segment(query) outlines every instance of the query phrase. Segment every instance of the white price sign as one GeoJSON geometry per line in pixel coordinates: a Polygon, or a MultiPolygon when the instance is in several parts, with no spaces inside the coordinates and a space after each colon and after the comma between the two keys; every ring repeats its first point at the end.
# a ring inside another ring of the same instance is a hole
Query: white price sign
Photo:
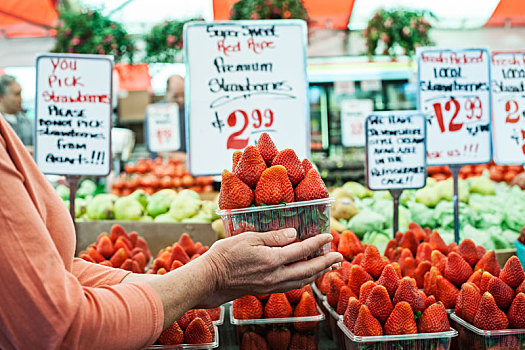
{"type": "Polygon", "coordinates": [[[428,165],[455,165],[489,163],[492,157],[491,136],[490,53],[485,49],[460,49],[456,50],[423,48],[417,51],[419,87],[419,110],[426,115],[428,131],[427,148],[428,165]]]}
{"type": "Polygon", "coordinates": [[[176,151],[181,148],[179,113],[179,106],[175,103],[160,103],[149,105],[146,110],[147,130],[147,137],[148,149],[152,152],[163,152],[176,151]]]}
{"type": "Polygon", "coordinates": [[[237,21],[210,23],[194,22],[185,25],[184,40],[188,78],[186,82],[186,117],[189,170],[194,175],[220,174],[224,168],[230,167],[233,152],[244,149],[247,145],[254,145],[263,132],[270,134],[278,149],[293,148],[301,159],[308,158],[310,149],[309,106],[307,97],[306,60],[306,26],[303,20],[280,20],[276,21],[237,21]]]}
{"type": "Polygon", "coordinates": [[[37,78],[35,124],[35,160],[40,170],[47,174],[104,176],[110,173],[111,166],[111,149],[110,145],[112,106],[112,74],[113,62],[109,56],[91,55],[45,54],[37,57],[36,62],[37,78]]]}
{"type": "Polygon", "coordinates": [[[341,120],[342,144],[346,147],[361,147],[365,145],[365,138],[364,125],[366,117],[373,112],[373,101],[368,99],[356,99],[352,100],[343,100],[341,104],[341,120]]]}
{"type": "Polygon", "coordinates": [[[514,51],[512,52],[492,52],[492,75],[493,131],[494,159],[497,164],[525,164],[525,51],[514,51]]]}
{"type": "Polygon", "coordinates": [[[417,111],[392,111],[388,112],[375,113],[367,117],[365,126],[366,132],[366,153],[367,175],[367,185],[371,190],[417,189],[426,186],[426,128],[425,117],[417,111]]]}

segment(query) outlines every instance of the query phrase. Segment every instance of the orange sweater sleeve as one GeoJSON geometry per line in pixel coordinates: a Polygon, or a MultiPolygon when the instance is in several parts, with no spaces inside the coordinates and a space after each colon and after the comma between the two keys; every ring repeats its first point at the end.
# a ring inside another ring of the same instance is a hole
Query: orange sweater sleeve
{"type": "Polygon", "coordinates": [[[57,348],[72,349],[134,349],[153,343],[162,330],[164,314],[160,298],[149,285],[142,283],[120,284],[96,288],[82,285],[81,280],[94,285],[99,285],[101,281],[116,282],[123,275],[104,275],[98,268],[88,273],[73,261],[75,235],[73,226],[65,207],[25,150],[13,131],[0,115],[0,226],[2,267],[0,271],[0,349],[7,349],[53,349],[57,348]],[[93,273],[97,278],[86,277],[93,273]],[[80,279],[75,276],[74,272],[79,273],[80,279]]]}
{"type": "Polygon", "coordinates": [[[79,258],[74,258],[72,268],[72,272],[83,286],[94,287],[106,286],[118,284],[131,272],[106,266],[89,262],[79,258]]]}

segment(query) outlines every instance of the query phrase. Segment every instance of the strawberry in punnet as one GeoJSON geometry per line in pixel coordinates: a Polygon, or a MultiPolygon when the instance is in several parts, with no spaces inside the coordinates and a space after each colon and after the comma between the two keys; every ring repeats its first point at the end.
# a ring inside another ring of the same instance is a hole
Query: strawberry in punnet
{"type": "Polygon", "coordinates": [[[222,179],[219,200],[219,205],[220,209],[236,209],[249,207],[252,203],[254,198],[254,194],[251,188],[232,173],[225,169],[222,174],[222,179]]]}
{"type": "Polygon", "coordinates": [[[434,295],[432,295],[428,297],[425,300],[425,309],[429,307],[431,305],[435,303],[436,303],[436,299],[434,295]]]}
{"type": "Polygon", "coordinates": [[[516,296],[513,301],[509,309],[507,314],[511,328],[521,329],[525,328],[525,294],[520,292],[516,296]]]}
{"type": "Polygon", "coordinates": [[[186,330],[186,329],[189,325],[194,318],[195,320],[196,314],[196,310],[194,309],[190,309],[180,317],[177,321],[182,330],[186,330]]]}
{"type": "Polygon", "coordinates": [[[322,294],[326,295],[328,293],[330,286],[330,282],[333,277],[337,275],[339,275],[337,271],[330,271],[322,276],[321,279],[320,283],[318,287],[322,294]]]}
{"type": "Polygon", "coordinates": [[[513,256],[507,260],[503,269],[500,273],[499,278],[511,287],[514,288],[518,287],[524,280],[525,278],[523,269],[519,259],[517,256],[513,256]]]}
{"type": "Polygon", "coordinates": [[[436,295],[437,283],[437,276],[441,275],[437,267],[432,267],[429,272],[426,273],[424,279],[424,291],[426,295],[436,295]]]}
{"type": "Polygon", "coordinates": [[[144,253],[146,257],[146,261],[149,261],[151,258],[151,253],[149,248],[144,238],[142,237],[138,237],[136,245],[136,248],[141,248],[144,253]]]}
{"type": "Polygon", "coordinates": [[[292,337],[289,349],[287,350],[317,350],[317,345],[315,341],[311,336],[304,334],[299,333],[295,333],[292,337]]]}
{"type": "Polygon", "coordinates": [[[143,252],[142,251],[132,256],[132,259],[137,262],[142,272],[143,270],[144,272],[146,265],[146,258],[143,252]]]}
{"type": "Polygon", "coordinates": [[[255,201],[257,206],[262,204],[269,205],[275,205],[283,203],[289,203],[294,201],[294,193],[292,185],[287,175],[286,170],[283,166],[278,165],[268,168],[263,172],[255,190],[255,201]]]}
{"type": "Polygon", "coordinates": [[[132,259],[128,258],[121,264],[119,268],[124,270],[131,271],[132,271],[133,266],[133,262],[132,259]]]}
{"type": "Polygon", "coordinates": [[[266,339],[272,350],[273,349],[288,349],[291,339],[291,333],[289,329],[285,327],[278,326],[274,326],[274,327],[268,330],[266,334],[266,339]]]}
{"type": "Polygon", "coordinates": [[[326,186],[321,178],[320,174],[314,169],[310,169],[304,178],[297,186],[295,189],[295,201],[306,201],[325,198],[329,196],[326,186]]]}
{"type": "Polygon", "coordinates": [[[467,281],[473,272],[468,262],[466,262],[458,253],[453,252],[448,255],[447,262],[445,267],[444,276],[451,282],[458,286],[467,281]]]}
{"type": "Polygon", "coordinates": [[[233,305],[233,314],[236,319],[258,319],[262,317],[263,313],[263,305],[259,299],[250,295],[248,295],[234,300],[233,305]]]}
{"type": "Polygon", "coordinates": [[[209,315],[212,321],[218,321],[220,318],[220,314],[221,308],[219,307],[211,309],[205,309],[206,311],[209,315]]]}
{"type": "MultiPolygon", "coordinates": [[[[80,255],[79,253],[79,258],[80,258],[84,260],[88,261],[92,263],[97,263],[97,261],[96,261],[90,256],[88,255],[90,254],[85,253],[81,253],[80,255]]],[[[104,259],[99,262],[104,261],[105,261],[105,259],[104,259]]]]}
{"type": "Polygon", "coordinates": [[[339,299],[337,305],[336,311],[339,315],[343,315],[345,312],[347,308],[349,299],[351,297],[357,298],[357,297],[348,286],[343,286],[340,291],[339,299]]]}
{"type": "Polygon", "coordinates": [[[359,300],[364,304],[365,304],[371,292],[376,285],[377,287],[377,284],[373,281],[368,281],[361,285],[359,296],[359,300]]]}
{"type": "Polygon", "coordinates": [[[405,278],[401,279],[399,287],[396,292],[393,299],[393,304],[395,305],[401,301],[405,301],[409,303],[412,308],[413,312],[416,313],[419,311],[423,311],[425,306],[425,301],[421,294],[418,291],[412,279],[408,277],[403,277],[405,278]]]}
{"type": "Polygon", "coordinates": [[[488,286],[490,282],[494,277],[493,275],[488,272],[484,271],[481,278],[479,287],[482,294],[486,292],[488,290],[488,286]]]}
{"type": "Polygon", "coordinates": [[[390,239],[387,244],[385,248],[384,256],[388,258],[391,261],[393,261],[394,254],[397,247],[397,245],[395,239],[390,239]]]}
{"type": "Polygon", "coordinates": [[[379,321],[371,315],[369,308],[365,305],[361,305],[357,319],[354,326],[353,333],[358,336],[379,336],[383,335],[382,327],[379,321]]]}
{"type": "Polygon", "coordinates": [[[455,310],[456,315],[469,323],[473,323],[473,321],[479,307],[479,304],[481,300],[481,294],[478,287],[472,283],[466,282],[468,283],[463,284],[458,296],[456,303],[455,310]]]}
{"type": "Polygon", "coordinates": [[[431,246],[433,250],[438,250],[444,255],[448,254],[448,247],[439,234],[437,230],[434,230],[431,234],[429,238],[429,243],[431,246]]]}
{"type": "Polygon", "coordinates": [[[109,236],[105,235],[107,236],[102,236],[97,245],[97,252],[101,255],[106,258],[110,258],[114,253],[115,252],[113,244],[109,236]]]}
{"type": "Polygon", "coordinates": [[[348,284],[348,282],[352,265],[351,263],[344,259],[339,270],[341,275],[341,277],[345,283],[346,284],[348,284]]]}
{"type": "Polygon", "coordinates": [[[446,310],[444,306],[440,301],[428,307],[421,315],[420,319],[418,321],[418,327],[419,333],[432,333],[445,332],[450,330],[450,327],[446,310]]]}
{"type": "Polygon", "coordinates": [[[259,152],[263,158],[267,166],[270,167],[276,155],[279,153],[274,143],[270,137],[268,133],[262,133],[257,142],[256,146],[259,152]]]}
{"type": "Polygon", "coordinates": [[[391,263],[385,266],[380,277],[376,284],[384,286],[387,290],[390,298],[393,298],[398,287],[399,287],[400,279],[391,263]]]}
{"type": "Polygon", "coordinates": [[[337,306],[337,303],[339,299],[339,296],[341,288],[346,285],[345,284],[344,282],[338,275],[334,275],[330,282],[330,286],[329,290],[327,294],[327,301],[330,306],[334,308],[337,306]]]}
{"type": "Polygon", "coordinates": [[[423,241],[427,238],[427,234],[423,228],[418,224],[414,222],[410,222],[408,225],[408,229],[414,232],[418,241],[419,242],[423,241]]]}
{"type": "Polygon", "coordinates": [[[348,285],[357,296],[359,297],[359,296],[361,285],[368,281],[373,281],[373,279],[361,266],[357,265],[353,265],[350,271],[349,282],[348,280],[348,285]]]}
{"type": "Polygon", "coordinates": [[[472,283],[475,285],[479,288],[481,287],[481,279],[483,274],[483,270],[477,270],[471,275],[467,281],[468,282],[472,283]]]}
{"type": "Polygon", "coordinates": [[[284,293],[275,293],[271,294],[264,308],[264,318],[283,318],[292,317],[293,313],[293,310],[284,293]]]}
{"type": "Polygon", "coordinates": [[[136,244],[138,240],[138,233],[134,231],[133,231],[128,234],[128,238],[132,245],[132,247],[136,247],[136,244]]]}
{"type": "Polygon", "coordinates": [[[197,317],[192,321],[186,329],[184,333],[184,342],[188,344],[205,344],[213,342],[213,336],[204,321],[199,317],[197,317]]]}
{"type": "Polygon", "coordinates": [[[303,158],[302,165],[305,172],[305,175],[311,168],[312,170],[313,166],[311,162],[307,159],[305,158],[304,160],[303,158]]]}
{"type": "Polygon", "coordinates": [[[458,252],[472,268],[475,266],[479,259],[478,254],[475,243],[470,239],[466,238],[459,244],[458,248],[458,252]]]}
{"type": "Polygon", "coordinates": [[[305,288],[308,287],[309,289],[309,285],[308,285],[304,287],[299,289],[292,290],[285,292],[285,294],[287,298],[290,303],[298,303],[301,298],[303,293],[308,290],[305,288]]]}
{"type": "Polygon", "coordinates": [[[343,316],[343,322],[348,329],[353,332],[354,327],[356,321],[359,314],[359,311],[362,304],[357,298],[351,297],[349,299],[347,308],[343,316]]]}
{"type": "Polygon", "coordinates": [[[413,334],[417,334],[417,327],[412,309],[408,303],[403,301],[396,304],[392,312],[386,321],[384,329],[385,331],[385,335],[392,335],[413,334]]]}
{"type": "Polygon", "coordinates": [[[261,336],[255,332],[251,331],[250,331],[243,334],[241,343],[240,348],[240,350],[270,350],[270,348],[266,340],[261,336]]]}
{"type": "Polygon", "coordinates": [[[281,150],[275,157],[272,162],[272,166],[281,165],[285,167],[287,171],[288,176],[293,186],[295,186],[301,182],[305,177],[305,172],[301,162],[297,156],[294,150],[287,148],[288,149],[281,150]]]}
{"type": "Polygon", "coordinates": [[[340,236],[340,240],[338,246],[338,252],[342,254],[346,259],[351,259],[358,254],[364,252],[363,246],[361,242],[357,236],[351,231],[347,230],[342,232],[340,236]]]}
{"type": "Polygon", "coordinates": [[[112,266],[116,267],[121,266],[124,261],[129,258],[129,256],[124,249],[125,248],[119,248],[121,249],[117,250],[109,260],[112,265],[112,266]]]}
{"type": "Polygon", "coordinates": [[[432,266],[433,266],[437,267],[439,271],[443,274],[445,270],[447,261],[447,257],[437,250],[434,250],[431,255],[431,260],[432,266]]]}
{"type": "Polygon", "coordinates": [[[124,228],[119,224],[113,224],[111,228],[109,237],[114,244],[118,238],[119,237],[127,237],[127,234],[124,228]]]}
{"type": "Polygon", "coordinates": [[[179,239],[178,244],[180,246],[184,249],[188,256],[190,257],[197,253],[195,249],[195,246],[193,241],[190,236],[186,233],[183,233],[179,239]]]}
{"type": "Polygon", "coordinates": [[[396,262],[392,262],[391,264],[393,267],[395,271],[399,278],[400,280],[403,276],[402,275],[402,273],[401,269],[398,263],[396,262]]]}
{"type": "Polygon", "coordinates": [[[267,168],[266,164],[263,158],[255,146],[247,146],[244,151],[242,155],[233,172],[236,177],[238,178],[250,187],[255,188],[263,171],[267,168]]]}
{"type": "Polygon", "coordinates": [[[369,245],[366,249],[362,260],[360,265],[375,279],[379,278],[384,268],[387,263],[382,258],[379,251],[375,245],[369,245]]]}
{"type": "Polygon", "coordinates": [[[510,287],[498,277],[493,277],[488,284],[487,288],[487,292],[489,292],[493,297],[498,307],[502,309],[507,309],[510,305],[514,297],[514,292],[511,287],[510,287]]]}
{"type": "Polygon", "coordinates": [[[486,250],[483,246],[477,245],[476,248],[478,255],[478,259],[480,259],[486,254],[486,250]]]}
{"type": "Polygon", "coordinates": [[[382,323],[384,323],[390,315],[393,309],[391,301],[387,291],[385,287],[381,286],[375,286],[369,294],[367,299],[364,304],[367,305],[372,315],[378,320],[382,323]]]}
{"type": "Polygon", "coordinates": [[[475,271],[481,269],[491,274],[496,277],[499,277],[500,271],[499,263],[497,261],[494,250],[490,250],[479,260],[475,266],[475,271]]]}
{"type": "Polygon", "coordinates": [[[198,317],[202,319],[210,331],[213,337],[215,332],[213,325],[213,322],[207,310],[203,309],[196,309],[196,317],[198,317]]]}
{"type": "Polygon", "coordinates": [[[452,283],[442,276],[437,276],[436,281],[436,293],[435,295],[437,300],[443,303],[446,309],[450,309],[455,307],[455,305],[459,291],[452,283]]]}
{"type": "Polygon", "coordinates": [[[168,265],[169,265],[170,267],[174,260],[179,260],[181,263],[186,264],[190,261],[190,258],[183,248],[177,243],[176,242],[173,246],[170,258],[168,265]]]}
{"type": "Polygon", "coordinates": [[[516,295],[521,292],[521,293],[525,293],[525,279],[516,289],[515,291],[516,295]]]}
{"type": "Polygon", "coordinates": [[[240,151],[236,151],[233,153],[232,160],[233,161],[232,172],[234,172],[236,168],[236,167],[242,156],[242,152],[240,151]]]}
{"type": "Polygon", "coordinates": [[[424,277],[427,272],[430,271],[431,267],[432,267],[430,262],[426,260],[419,263],[419,264],[414,272],[414,278],[416,281],[418,288],[423,288],[424,286],[424,277]]]}
{"type": "Polygon", "coordinates": [[[137,261],[133,260],[132,261],[132,266],[131,271],[134,273],[144,273],[144,272],[140,267],[137,261]]]}
{"type": "MultiPolygon", "coordinates": [[[[304,292],[299,302],[296,306],[293,312],[293,317],[307,317],[316,316],[319,314],[314,297],[308,292],[304,292]]],[[[306,331],[311,330],[316,328],[318,323],[317,321],[313,322],[294,322],[294,328],[298,331],[306,331]]]]}
{"type": "Polygon", "coordinates": [[[171,345],[182,344],[184,341],[184,334],[177,322],[174,322],[174,323],[164,330],[159,337],[157,341],[160,345],[171,345]]]}
{"type": "Polygon", "coordinates": [[[410,256],[399,260],[399,264],[401,268],[402,272],[404,276],[413,276],[417,267],[415,259],[410,256]]]}
{"type": "Polygon", "coordinates": [[[409,229],[406,232],[401,239],[399,243],[400,247],[409,249],[414,256],[416,254],[419,243],[419,242],[415,234],[415,232],[409,229]]]}
{"type": "Polygon", "coordinates": [[[99,253],[97,249],[93,247],[88,247],[90,248],[86,249],[86,253],[97,263],[98,263],[103,261],[107,259],[99,253]]]}
{"type": "Polygon", "coordinates": [[[492,295],[488,291],[482,295],[479,307],[473,322],[473,325],[478,328],[484,330],[497,330],[504,329],[508,328],[509,322],[504,312],[499,309],[492,295]]]}
{"type": "Polygon", "coordinates": [[[123,248],[125,248],[128,253],[129,254],[130,254],[133,247],[128,237],[126,236],[121,236],[117,238],[117,239],[114,243],[115,250],[117,250],[122,247],[123,248]]]}
{"type": "Polygon", "coordinates": [[[416,254],[416,262],[421,263],[419,262],[426,261],[431,262],[432,247],[431,247],[429,243],[425,242],[423,242],[418,246],[416,254]]]}

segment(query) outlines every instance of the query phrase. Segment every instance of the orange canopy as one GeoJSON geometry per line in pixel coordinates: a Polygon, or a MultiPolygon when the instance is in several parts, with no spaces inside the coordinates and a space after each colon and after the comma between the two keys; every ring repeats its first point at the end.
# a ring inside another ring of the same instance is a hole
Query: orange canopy
{"type": "Polygon", "coordinates": [[[513,27],[516,26],[525,26],[525,1],[521,0],[501,0],[491,16],[485,25],[487,27],[496,27],[503,26],[508,24],[513,27]]]}
{"type": "MultiPolygon", "coordinates": [[[[352,10],[355,0],[304,0],[303,4],[307,11],[311,21],[310,27],[319,28],[342,29],[347,29],[352,10]]],[[[230,17],[230,11],[232,7],[238,0],[213,0],[213,4],[214,20],[228,20],[230,17]]]]}
{"type": "Polygon", "coordinates": [[[53,28],[56,24],[58,17],[56,9],[56,0],[0,0],[0,37],[14,38],[15,37],[38,37],[54,35],[53,28]]]}

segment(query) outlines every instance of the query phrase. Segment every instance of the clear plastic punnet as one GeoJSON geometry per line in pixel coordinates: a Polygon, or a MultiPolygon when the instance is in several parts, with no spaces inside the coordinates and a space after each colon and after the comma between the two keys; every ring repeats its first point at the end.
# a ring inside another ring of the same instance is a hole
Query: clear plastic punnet
{"type": "MultiPolygon", "coordinates": [[[[397,350],[401,349],[406,350],[435,350],[439,349],[446,350],[450,348],[452,338],[458,335],[458,332],[451,328],[448,332],[430,333],[422,333],[406,335],[397,335],[375,336],[362,337],[354,335],[344,324],[341,318],[337,323],[344,336],[344,342],[340,348],[348,350],[397,350]]],[[[471,349],[470,346],[464,349],[471,349]]]]}
{"type": "MultiPolygon", "coordinates": [[[[330,233],[330,212],[331,204],[335,201],[333,197],[315,200],[289,203],[269,206],[259,206],[240,209],[222,210],[217,210],[217,214],[221,216],[224,224],[226,238],[248,231],[262,232],[276,230],[284,228],[295,228],[297,231],[297,239],[303,240],[321,233],[330,233]]],[[[315,253],[312,257],[327,254],[330,250],[330,244],[326,244],[320,251],[315,253]]]]}
{"type": "Polygon", "coordinates": [[[212,343],[198,344],[188,344],[166,345],[153,345],[143,348],[143,350],[157,350],[162,349],[169,350],[192,349],[192,350],[201,349],[214,349],[219,347],[219,332],[216,324],[214,324],[214,337],[212,343]]]}
{"type": "Polygon", "coordinates": [[[453,313],[451,316],[452,320],[456,322],[456,327],[459,334],[458,340],[460,349],[471,349],[475,350],[496,349],[519,350],[525,348],[525,329],[514,329],[492,330],[482,330],[467,322],[453,313]]]}

